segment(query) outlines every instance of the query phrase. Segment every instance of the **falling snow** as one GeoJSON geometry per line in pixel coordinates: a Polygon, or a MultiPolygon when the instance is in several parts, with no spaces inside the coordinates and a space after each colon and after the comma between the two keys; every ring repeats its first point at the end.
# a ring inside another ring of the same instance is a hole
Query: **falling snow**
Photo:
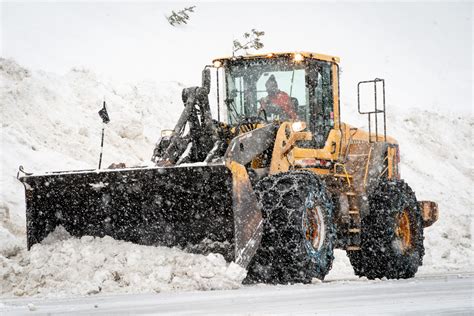
{"type": "MultiPolygon", "coordinates": [[[[96,168],[98,161],[101,125],[96,113],[103,99],[107,100],[112,121],[107,127],[104,154],[104,165],[123,162],[128,166],[148,165],[160,128],[172,128],[182,108],[180,84],[143,82],[136,84],[117,83],[98,77],[90,70],[74,69],[62,76],[26,69],[11,60],[0,59],[0,103],[2,116],[0,218],[0,277],[3,296],[39,295],[44,296],[125,292],[152,292],[197,289],[201,290],[237,288],[246,274],[240,267],[225,262],[222,256],[211,254],[207,256],[186,253],[180,250],[161,247],[139,246],[105,237],[64,238],[68,234],[57,232],[42,244],[34,246],[29,253],[25,248],[25,221],[24,188],[16,178],[19,165],[23,165],[28,172],[96,168]]],[[[416,192],[418,199],[436,200],[440,205],[440,220],[425,231],[426,252],[420,273],[456,271],[472,271],[472,190],[474,186],[470,163],[472,146],[471,130],[474,123],[472,117],[462,117],[448,113],[435,112],[428,109],[409,112],[388,106],[388,133],[398,138],[401,148],[402,176],[416,192]]],[[[337,251],[333,268],[328,277],[353,275],[349,262],[342,251],[337,251]]],[[[362,127],[365,121],[356,116],[354,105],[342,104],[343,120],[362,127]]],[[[95,188],[99,189],[104,183],[97,183],[95,188]]]]}

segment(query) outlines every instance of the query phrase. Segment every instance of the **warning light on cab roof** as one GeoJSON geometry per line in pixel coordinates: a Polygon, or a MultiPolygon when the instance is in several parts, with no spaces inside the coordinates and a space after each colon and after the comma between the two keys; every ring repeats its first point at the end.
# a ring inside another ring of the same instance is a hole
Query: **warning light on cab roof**
{"type": "Polygon", "coordinates": [[[295,53],[293,57],[293,60],[296,62],[300,62],[304,60],[304,56],[303,55],[299,53],[295,53]]]}

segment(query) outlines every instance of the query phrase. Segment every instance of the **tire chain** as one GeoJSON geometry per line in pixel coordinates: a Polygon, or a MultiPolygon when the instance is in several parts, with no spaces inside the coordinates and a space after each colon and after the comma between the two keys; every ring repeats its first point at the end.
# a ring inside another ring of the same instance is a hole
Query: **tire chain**
{"type": "MultiPolygon", "coordinates": [[[[329,265],[323,269],[312,269],[312,262],[298,237],[302,234],[301,228],[295,220],[299,218],[297,213],[305,202],[306,197],[304,188],[314,186],[319,195],[319,202],[332,212],[332,204],[325,192],[324,183],[310,171],[296,171],[269,176],[263,179],[257,183],[255,190],[264,221],[264,230],[260,249],[255,257],[255,269],[250,268],[249,272],[256,281],[271,283],[294,283],[298,282],[307,283],[314,277],[322,279],[331,268],[333,257],[332,249],[326,253],[329,265]]],[[[335,237],[334,223],[327,223],[326,227],[330,236],[335,237]]]]}
{"type": "Polygon", "coordinates": [[[361,249],[360,253],[353,253],[349,255],[355,273],[359,276],[365,276],[370,279],[386,277],[391,279],[408,278],[413,277],[421,264],[424,253],[422,217],[416,199],[415,194],[409,186],[402,180],[385,180],[380,182],[378,186],[373,188],[369,193],[369,198],[370,212],[362,221],[362,227],[363,233],[361,249]],[[415,233],[412,253],[406,256],[400,255],[392,245],[392,237],[395,233],[397,214],[408,205],[416,208],[412,213],[411,225],[415,225],[415,233]]]}

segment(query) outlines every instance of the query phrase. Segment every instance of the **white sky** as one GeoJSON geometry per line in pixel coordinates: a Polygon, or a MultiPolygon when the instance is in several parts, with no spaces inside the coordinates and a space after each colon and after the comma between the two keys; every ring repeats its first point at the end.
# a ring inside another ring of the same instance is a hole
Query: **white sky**
{"type": "Polygon", "coordinates": [[[128,81],[148,79],[159,81],[175,80],[191,85],[199,85],[202,67],[214,58],[231,55],[232,39],[253,28],[265,31],[263,52],[294,51],[312,51],[341,57],[341,94],[343,101],[356,104],[356,82],[377,77],[385,78],[387,86],[387,102],[389,106],[433,108],[466,112],[472,111],[472,77],[473,5],[469,3],[361,3],[227,2],[196,2],[182,3],[177,2],[99,3],[90,2],[70,3],[59,2],[37,3],[2,3],[1,26],[1,54],[31,68],[63,73],[75,66],[85,66],[100,74],[128,81]],[[198,5],[187,26],[175,28],[169,25],[164,16],[173,9],[177,10],[193,4],[198,5]]]}

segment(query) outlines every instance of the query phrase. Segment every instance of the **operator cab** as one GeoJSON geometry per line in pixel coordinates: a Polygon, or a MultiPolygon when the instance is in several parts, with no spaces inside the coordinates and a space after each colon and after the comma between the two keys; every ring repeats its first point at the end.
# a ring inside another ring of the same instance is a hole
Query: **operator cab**
{"type": "Polygon", "coordinates": [[[314,134],[313,146],[323,147],[330,130],[334,128],[335,121],[334,108],[334,87],[333,78],[338,78],[332,74],[335,69],[337,58],[322,55],[305,53],[283,53],[216,59],[213,64],[217,70],[216,77],[219,82],[224,81],[224,90],[218,90],[219,110],[218,120],[233,125],[247,119],[267,121],[305,121],[310,131],[314,134]]]}

